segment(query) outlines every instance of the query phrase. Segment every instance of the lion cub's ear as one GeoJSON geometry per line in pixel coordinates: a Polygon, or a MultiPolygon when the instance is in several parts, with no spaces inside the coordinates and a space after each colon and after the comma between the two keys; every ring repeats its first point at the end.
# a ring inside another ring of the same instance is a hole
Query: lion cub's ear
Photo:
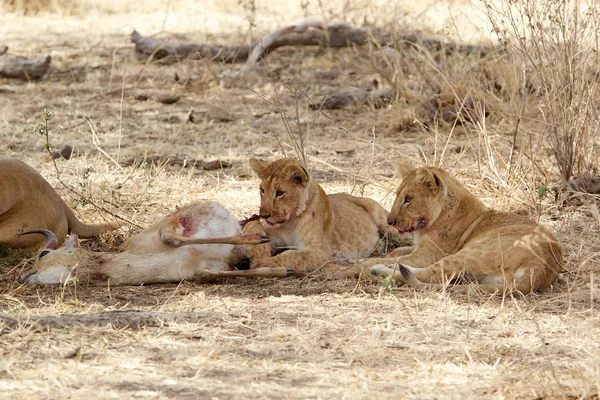
{"type": "Polygon", "coordinates": [[[400,162],[397,162],[395,166],[395,173],[397,178],[401,179],[405,179],[411,169],[408,165],[400,162]]]}
{"type": "Polygon", "coordinates": [[[255,158],[250,158],[249,163],[250,166],[260,179],[263,179],[265,171],[269,164],[266,162],[262,160],[255,158]]]}
{"type": "Polygon", "coordinates": [[[305,168],[301,166],[296,166],[292,171],[289,179],[293,181],[298,184],[306,185],[308,183],[309,177],[308,173],[305,168]]]}
{"type": "Polygon", "coordinates": [[[417,179],[427,186],[429,189],[435,193],[439,193],[443,190],[443,185],[441,180],[439,176],[432,170],[426,167],[418,169],[417,175],[417,179]]]}

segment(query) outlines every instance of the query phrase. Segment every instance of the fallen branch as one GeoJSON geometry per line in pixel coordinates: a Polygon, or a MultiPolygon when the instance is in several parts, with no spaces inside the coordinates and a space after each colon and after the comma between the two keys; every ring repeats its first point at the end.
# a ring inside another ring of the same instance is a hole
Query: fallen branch
{"type": "Polygon", "coordinates": [[[306,20],[297,24],[281,28],[272,33],[249,45],[235,46],[222,46],[205,44],[177,43],[162,42],[142,36],[135,30],[130,37],[135,46],[135,54],[137,58],[144,61],[161,59],[170,57],[176,60],[187,59],[208,59],[225,63],[241,62],[246,60],[245,64],[239,72],[229,74],[234,76],[242,75],[253,69],[257,62],[275,49],[285,46],[326,46],[333,48],[360,46],[371,43],[381,46],[395,44],[395,48],[402,48],[406,46],[420,46],[436,51],[471,53],[476,52],[481,56],[488,53],[492,48],[488,46],[480,46],[457,44],[428,37],[420,33],[413,32],[394,34],[368,26],[354,28],[344,22],[332,22],[328,23],[314,20],[306,20]]]}
{"type": "Polygon", "coordinates": [[[250,46],[237,46],[231,47],[203,44],[159,42],[153,39],[141,36],[136,30],[130,36],[131,40],[135,45],[134,52],[137,59],[142,61],[163,59],[168,57],[173,58],[178,61],[184,59],[208,59],[228,63],[239,62],[246,59],[250,50],[250,46]]]}
{"type": "MultiPolygon", "coordinates": [[[[145,61],[150,57],[152,61],[170,56],[176,59],[208,59],[225,63],[230,63],[246,61],[246,70],[269,52],[284,46],[304,46],[327,45],[334,48],[366,44],[373,31],[369,28],[353,28],[346,24],[337,22],[327,24],[319,21],[307,20],[298,24],[281,28],[265,36],[252,44],[239,46],[223,46],[203,44],[160,42],[150,38],[143,37],[136,30],[130,36],[135,45],[135,54],[138,59],[145,61]]],[[[384,41],[381,37],[379,40],[384,41]]]]}
{"type": "Polygon", "coordinates": [[[23,79],[30,80],[35,80],[39,79],[45,75],[50,65],[51,58],[50,56],[33,60],[17,57],[0,56],[0,77],[23,79]]]}
{"type": "Polygon", "coordinates": [[[81,325],[90,327],[109,326],[115,329],[127,328],[136,329],[140,329],[144,327],[152,327],[161,326],[166,323],[191,323],[205,322],[208,320],[213,320],[222,319],[222,317],[214,313],[202,312],[161,312],[137,310],[115,310],[95,313],[73,314],[40,315],[20,316],[16,318],[5,315],[0,315],[0,325],[4,325],[11,329],[14,329],[21,325],[57,328],[71,327],[77,325],[81,325]]]}

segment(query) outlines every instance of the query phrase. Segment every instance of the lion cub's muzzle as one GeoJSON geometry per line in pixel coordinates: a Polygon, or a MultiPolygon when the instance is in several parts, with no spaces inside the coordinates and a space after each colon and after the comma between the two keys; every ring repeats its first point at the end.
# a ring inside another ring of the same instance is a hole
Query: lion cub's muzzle
{"type": "Polygon", "coordinates": [[[289,215],[284,214],[282,215],[278,213],[261,213],[259,214],[260,218],[260,221],[262,224],[270,227],[279,226],[285,223],[289,219],[289,215]]]}
{"type": "Polygon", "coordinates": [[[394,216],[388,216],[387,221],[388,224],[396,228],[400,234],[412,233],[418,230],[424,229],[429,226],[429,220],[424,217],[419,217],[416,221],[412,222],[408,221],[398,221],[394,216]]]}

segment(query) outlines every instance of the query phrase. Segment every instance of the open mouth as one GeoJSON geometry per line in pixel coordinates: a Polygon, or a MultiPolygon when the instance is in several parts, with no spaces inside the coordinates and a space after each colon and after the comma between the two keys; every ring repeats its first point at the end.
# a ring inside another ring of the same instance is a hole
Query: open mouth
{"type": "Polygon", "coordinates": [[[412,226],[406,229],[398,229],[399,234],[406,234],[414,232],[417,228],[416,226],[412,226]]]}

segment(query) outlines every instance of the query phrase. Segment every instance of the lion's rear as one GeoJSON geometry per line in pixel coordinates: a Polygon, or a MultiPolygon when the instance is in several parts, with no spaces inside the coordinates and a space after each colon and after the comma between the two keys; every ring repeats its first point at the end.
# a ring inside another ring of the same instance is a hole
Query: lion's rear
{"type": "Polygon", "coordinates": [[[335,252],[341,253],[349,259],[369,257],[378,244],[380,237],[379,233],[381,224],[385,225],[385,218],[386,212],[379,204],[372,200],[364,198],[355,197],[344,193],[329,195],[334,212],[332,242],[335,252]]]}
{"type": "Polygon", "coordinates": [[[506,278],[519,290],[523,292],[535,291],[545,287],[554,282],[562,270],[562,255],[560,247],[556,239],[550,231],[525,217],[509,213],[495,212],[491,218],[481,223],[461,252],[469,252],[482,253],[485,246],[487,250],[482,259],[490,261],[484,265],[492,265],[496,262],[500,262],[497,279],[506,278]]]}

